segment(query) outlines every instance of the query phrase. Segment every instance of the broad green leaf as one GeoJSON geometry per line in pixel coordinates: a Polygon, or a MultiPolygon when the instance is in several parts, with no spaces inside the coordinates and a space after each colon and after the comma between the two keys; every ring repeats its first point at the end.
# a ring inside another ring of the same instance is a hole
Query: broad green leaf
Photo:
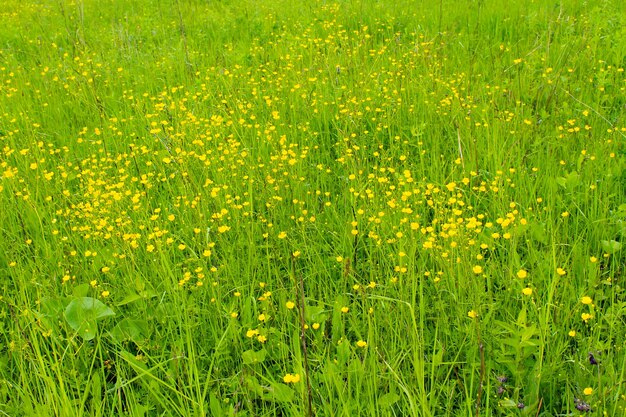
{"type": "Polygon", "coordinates": [[[608,241],[606,240],[602,240],[601,243],[602,247],[604,251],[611,254],[617,252],[621,249],[622,245],[620,242],[613,240],[608,241]]]}
{"type": "Polygon", "coordinates": [[[389,393],[382,395],[378,400],[378,405],[382,408],[387,408],[394,404],[395,403],[400,399],[400,396],[394,392],[389,392],[389,393]]]}
{"type": "Polygon", "coordinates": [[[148,322],[144,320],[140,320],[125,318],[118,323],[111,331],[110,334],[118,343],[126,340],[130,340],[137,344],[143,343],[150,333],[150,330],[148,322]]]}
{"type": "Polygon", "coordinates": [[[264,361],[267,353],[265,349],[262,349],[258,351],[248,350],[242,353],[242,359],[244,364],[248,365],[260,363],[264,361]]]}
{"type": "Polygon", "coordinates": [[[72,295],[75,297],[86,297],[91,287],[88,283],[84,283],[73,288],[72,295]]]}
{"type": "Polygon", "coordinates": [[[294,391],[288,386],[284,384],[273,382],[268,389],[268,399],[278,402],[291,402],[294,397],[294,391]]]}
{"type": "Polygon", "coordinates": [[[110,316],[116,315],[110,308],[98,300],[90,297],[80,297],[71,301],[65,310],[64,315],[66,321],[80,336],[86,340],[90,340],[94,338],[97,332],[97,320],[110,316]]]}

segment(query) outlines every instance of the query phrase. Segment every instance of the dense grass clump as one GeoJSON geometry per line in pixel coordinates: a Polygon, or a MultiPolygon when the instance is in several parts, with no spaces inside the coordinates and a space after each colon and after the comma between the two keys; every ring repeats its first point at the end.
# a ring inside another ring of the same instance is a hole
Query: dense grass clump
{"type": "Polygon", "coordinates": [[[626,310],[624,252],[626,229],[626,6],[620,1],[353,1],[63,0],[59,1],[5,0],[0,15],[0,396],[0,415],[22,416],[488,416],[623,415],[626,404],[626,310]]]}

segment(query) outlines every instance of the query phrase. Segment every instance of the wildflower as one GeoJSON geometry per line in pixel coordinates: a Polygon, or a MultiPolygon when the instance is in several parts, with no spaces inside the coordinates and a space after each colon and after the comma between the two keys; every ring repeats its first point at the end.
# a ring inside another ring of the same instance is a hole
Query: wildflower
{"type": "Polygon", "coordinates": [[[267,337],[263,335],[259,335],[257,338],[257,341],[261,343],[265,343],[267,341],[267,337]]]}
{"type": "Polygon", "coordinates": [[[577,333],[576,331],[572,329],[572,331],[571,329],[568,333],[568,335],[571,337],[575,337],[577,333]]]}
{"type": "Polygon", "coordinates": [[[285,304],[286,308],[290,310],[294,308],[295,307],[295,303],[292,301],[287,301],[285,304]]]}
{"type": "Polygon", "coordinates": [[[581,400],[576,398],[574,401],[576,405],[575,404],[575,408],[579,411],[586,412],[590,412],[591,410],[591,408],[589,404],[581,400]]]}
{"type": "Polygon", "coordinates": [[[517,273],[517,277],[521,279],[523,279],[527,277],[528,275],[527,271],[523,269],[520,269],[517,273]]]}
{"type": "Polygon", "coordinates": [[[581,303],[587,305],[592,304],[593,301],[591,297],[587,296],[583,296],[581,299],[581,303]]]}
{"type": "Polygon", "coordinates": [[[277,237],[280,239],[285,239],[287,237],[287,233],[283,231],[279,233],[277,237]]]}
{"type": "Polygon", "coordinates": [[[314,330],[318,330],[320,328],[320,324],[318,323],[313,323],[312,327],[314,330]]]}
{"type": "Polygon", "coordinates": [[[246,332],[246,337],[251,338],[257,335],[258,334],[258,330],[250,329],[246,332]]]}
{"type": "Polygon", "coordinates": [[[593,388],[589,387],[586,387],[583,391],[584,395],[588,396],[592,395],[593,391],[593,388]]]}
{"type": "Polygon", "coordinates": [[[533,290],[531,289],[533,288],[527,287],[523,289],[522,292],[524,295],[528,296],[532,295],[533,290]]]}
{"type": "Polygon", "coordinates": [[[478,313],[476,311],[472,310],[471,310],[467,313],[468,317],[469,317],[473,319],[478,317],[478,313]]]}
{"type": "Polygon", "coordinates": [[[596,359],[592,353],[591,352],[588,354],[588,358],[591,365],[598,365],[598,363],[596,359]]]}
{"type": "Polygon", "coordinates": [[[473,266],[472,270],[474,273],[475,274],[481,274],[483,272],[483,268],[481,266],[477,265],[475,266],[473,266]]]}
{"type": "Polygon", "coordinates": [[[104,291],[102,291],[101,296],[104,298],[108,297],[110,294],[110,292],[106,290],[104,291]]]}
{"type": "Polygon", "coordinates": [[[356,342],[356,345],[361,348],[364,348],[368,346],[366,345],[368,345],[366,341],[360,340],[356,342]]]}
{"type": "Polygon", "coordinates": [[[593,315],[588,313],[582,313],[581,316],[582,320],[586,322],[592,318],[593,318],[593,315]]]}
{"type": "Polygon", "coordinates": [[[349,308],[345,306],[341,308],[341,312],[344,313],[344,314],[349,312],[349,308]]]}
{"type": "Polygon", "coordinates": [[[283,381],[288,384],[290,383],[294,383],[294,384],[300,381],[300,375],[298,374],[292,374],[288,373],[283,377],[283,381]]]}
{"type": "Polygon", "coordinates": [[[556,269],[556,273],[560,276],[562,276],[566,274],[566,272],[562,267],[561,269],[560,267],[556,269]]]}

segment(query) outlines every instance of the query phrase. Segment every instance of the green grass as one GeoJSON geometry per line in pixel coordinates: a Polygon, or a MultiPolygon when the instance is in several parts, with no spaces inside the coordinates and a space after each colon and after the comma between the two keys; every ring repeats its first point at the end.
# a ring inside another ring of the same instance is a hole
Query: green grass
{"type": "Polygon", "coordinates": [[[626,234],[626,77],[626,6],[619,1],[289,1],[127,0],[41,1],[5,0],[0,17],[0,414],[14,416],[488,416],[623,415],[626,404],[626,306],[623,240],[626,234]]]}

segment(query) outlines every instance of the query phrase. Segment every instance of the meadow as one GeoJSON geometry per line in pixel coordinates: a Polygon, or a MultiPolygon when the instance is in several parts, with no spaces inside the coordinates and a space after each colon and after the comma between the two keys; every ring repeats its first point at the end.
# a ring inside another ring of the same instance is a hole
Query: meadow
{"type": "Polygon", "coordinates": [[[259,0],[3,0],[0,17],[0,416],[425,416],[621,416],[626,414],[626,312],[624,242],[626,235],[626,3],[620,1],[388,0],[259,0]]]}

